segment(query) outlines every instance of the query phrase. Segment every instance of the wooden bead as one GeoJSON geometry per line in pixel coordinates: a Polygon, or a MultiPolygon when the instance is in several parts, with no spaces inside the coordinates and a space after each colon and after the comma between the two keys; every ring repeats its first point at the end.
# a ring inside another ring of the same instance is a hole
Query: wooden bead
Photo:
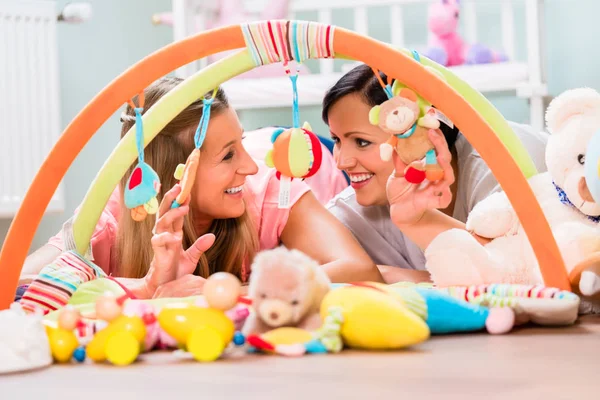
{"type": "Polygon", "coordinates": [[[112,296],[102,296],[97,299],[96,304],[96,317],[102,320],[110,322],[116,318],[121,314],[122,310],[121,306],[117,302],[116,298],[112,296]]]}
{"type": "Polygon", "coordinates": [[[210,307],[225,311],[231,309],[237,304],[241,289],[241,283],[238,278],[231,274],[223,272],[219,272],[210,276],[207,280],[204,286],[204,295],[207,302],[210,307]]]}
{"type": "Polygon", "coordinates": [[[70,331],[74,330],[76,328],[81,316],[79,311],[72,306],[66,305],[60,312],[58,319],[58,323],[60,328],[70,331]]]}

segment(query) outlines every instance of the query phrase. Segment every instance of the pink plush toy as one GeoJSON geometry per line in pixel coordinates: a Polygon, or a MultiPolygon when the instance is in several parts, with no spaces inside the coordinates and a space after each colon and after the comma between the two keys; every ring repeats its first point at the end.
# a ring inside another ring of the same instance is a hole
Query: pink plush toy
{"type": "Polygon", "coordinates": [[[489,48],[481,44],[474,44],[470,45],[465,42],[457,31],[460,13],[460,0],[441,0],[430,5],[428,12],[428,27],[430,32],[429,43],[429,48],[423,52],[425,56],[441,65],[449,67],[465,64],[482,64],[507,61],[507,57],[503,54],[495,52],[489,48]]]}

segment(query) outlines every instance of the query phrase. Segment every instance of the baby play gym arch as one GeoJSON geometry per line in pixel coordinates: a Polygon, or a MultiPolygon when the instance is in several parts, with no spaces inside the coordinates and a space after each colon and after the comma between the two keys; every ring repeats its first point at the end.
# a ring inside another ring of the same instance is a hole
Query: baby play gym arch
{"type": "MultiPolygon", "coordinates": [[[[514,207],[534,249],[546,285],[568,290],[570,286],[563,261],[547,221],[526,180],[537,173],[528,153],[500,113],[479,93],[447,69],[423,57],[418,63],[408,51],[399,51],[384,43],[339,27],[304,21],[283,21],[277,20],[230,26],[207,31],[169,45],[148,56],[124,72],[98,94],[69,124],[44,162],[34,179],[12,224],[0,253],[0,310],[7,308],[13,300],[22,266],[45,209],[64,175],[80,151],[102,124],[125,103],[157,79],[188,63],[221,51],[240,49],[237,53],[210,65],[187,79],[166,95],[143,115],[144,141],[146,146],[169,121],[190,104],[223,82],[257,66],[289,60],[303,61],[310,58],[343,58],[361,61],[401,81],[444,112],[460,129],[468,140],[486,161],[514,207]]],[[[77,251],[83,255],[86,251],[95,226],[112,192],[136,158],[135,127],[132,127],[109,157],[91,185],[73,224],[73,237],[77,251]]]]}

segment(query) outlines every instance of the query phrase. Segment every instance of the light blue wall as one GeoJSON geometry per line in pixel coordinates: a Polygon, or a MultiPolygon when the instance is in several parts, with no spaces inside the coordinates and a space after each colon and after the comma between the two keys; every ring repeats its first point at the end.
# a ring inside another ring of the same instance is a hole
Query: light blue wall
{"type": "MultiPolygon", "coordinates": [[[[151,14],[170,7],[170,2],[158,0],[92,0],[94,15],[91,21],[81,25],[59,25],[62,123],[63,127],[109,82],[131,65],[153,51],[169,43],[172,37],[171,28],[153,26],[150,22],[151,14]]],[[[547,53],[545,62],[551,96],[567,89],[586,85],[600,90],[600,54],[596,51],[593,39],[600,37],[600,25],[597,18],[600,13],[600,0],[547,0],[545,9],[547,53]]],[[[107,122],[85,148],[70,169],[65,179],[67,209],[64,214],[44,217],[31,249],[41,245],[61,227],[62,223],[74,210],[82,199],[91,181],[118,140],[120,127],[117,114],[107,122]]],[[[479,31],[480,39],[493,46],[500,46],[500,28],[491,27],[497,23],[499,6],[492,1],[478,1],[479,31]]],[[[275,124],[288,124],[291,120],[291,108],[240,113],[246,129],[275,124]]],[[[426,36],[425,11],[423,5],[410,5],[404,10],[408,22],[407,43],[421,43],[426,36]]],[[[508,119],[527,123],[528,113],[525,101],[506,96],[492,96],[492,101],[508,119]]],[[[389,29],[386,10],[374,7],[369,14],[371,36],[387,41],[389,29]]],[[[301,109],[301,119],[310,121],[317,133],[327,135],[327,128],[321,121],[319,107],[309,107],[301,109]]],[[[523,42],[518,48],[518,56],[522,58],[525,54],[524,7],[518,9],[516,37],[523,42]]],[[[348,10],[334,15],[334,24],[350,28],[351,15],[348,10]]],[[[0,238],[5,237],[10,221],[0,219],[0,238]]],[[[305,14],[297,18],[315,19],[315,14],[305,14]]],[[[58,1],[61,7],[67,0],[58,1]]]]}
{"type": "MultiPolygon", "coordinates": [[[[151,25],[151,17],[153,13],[170,9],[170,3],[163,0],[92,0],[93,16],[91,20],[80,25],[59,24],[58,28],[61,104],[61,117],[63,129],[100,90],[126,69],[150,53],[170,43],[173,31],[168,27],[151,25]]],[[[103,125],[82,151],[69,170],[64,180],[66,192],[66,213],[59,215],[45,216],[39,228],[31,248],[35,249],[44,243],[61,228],[63,222],[71,215],[82,199],[96,173],[119,139],[120,134],[119,111],[103,125]]],[[[0,220],[0,237],[2,241],[10,225],[10,220],[0,220]]],[[[59,11],[69,0],[62,0],[57,2],[59,11]]]]}

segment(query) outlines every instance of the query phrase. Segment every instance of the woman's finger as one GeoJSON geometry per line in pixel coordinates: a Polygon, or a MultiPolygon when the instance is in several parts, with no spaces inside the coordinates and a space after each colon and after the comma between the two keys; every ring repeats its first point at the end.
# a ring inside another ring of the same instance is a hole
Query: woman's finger
{"type": "Polygon", "coordinates": [[[193,264],[197,264],[202,254],[208,250],[214,243],[216,238],[214,234],[210,233],[204,235],[199,238],[186,250],[185,254],[189,261],[193,264]]]}
{"type": "Polygon", "coordinates": [[[448,164],[451,162],[452,156],[445,138],[442,132],[439,130],[430,129],[428,133],[429,138],[435,148],[437,155],[438,159],[444,159],[448,164]]]}
{"type": "Polygon", "coordinates": [[[451,165],[450,161],[442,157],[438,157],[438,162],[444,173],[444,175],[442,181],[446,182],[449,185],[453,184],[455,180],[454,170],[453,169],[451,165]]]}
{"type": "Polygon", "coordinates": [[[189,206],[186,205],[167,211],[164,215],[157,219],[155,226],[154,233],[170,232],[177,232],[182,230],[184,216],[189,212],[189,206]]]}
{"type": "Polygon", "coordinates": [[[170,190],[166,192],[160,204],[159,209],[157,213],[157,218],[159,218],[172,208],[170,207],[177,196],[178,196],[181,191],[181,187],[179,183],[175,184],[170,190]]]}
{"type": "Polygon", "coordinates": [[[397,178],[403,178],[405,174],[404,173],[406,169],[407,165],[403,162],[395,150],[392,153],[392,158],[394,166],[393,176],[397,178]]]}
{"type": "Polygon", "coordinates": [[[168,232],[162,232],[164,233],[155,234],[151,239],[151,243],[153,247],[168,247],[173,244],[181,242],[182,238],[180,235],[175,234],[168,232]]]}

